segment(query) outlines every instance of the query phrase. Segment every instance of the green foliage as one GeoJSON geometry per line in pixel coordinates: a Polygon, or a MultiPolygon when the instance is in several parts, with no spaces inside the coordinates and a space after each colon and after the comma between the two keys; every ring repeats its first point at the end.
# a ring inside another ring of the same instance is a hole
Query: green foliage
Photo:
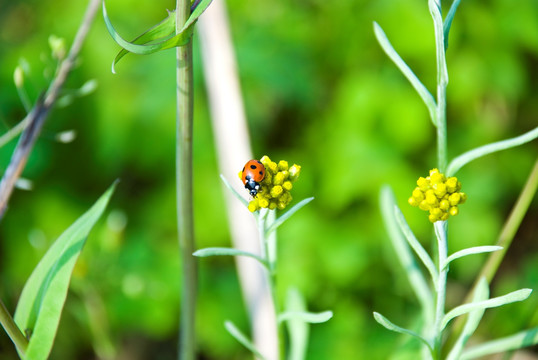
{"type": "Polygon", "coordinates": [[[25,285],[18,303],[14,318],[19,327],[29,336],[29,343],[23,358],[30,360],[47,359],[51,351],[65,301],[73,269],[90,231],[102,214],[114,190],[114,185],[105,192],[97,202],[55,241],[34,270],[25,285]]]}
{"type": "MultiPolygon", "coordinates": [[[[378,22],[400,54],[428,90],[434,93],[435,69],[431,18],[423,0],[260,2],[228,0],[228,10],[254,152],[293,159],[304,167],[294,203],[313,195],[316,199],[279,228],[280,297],[291,284],[299,288],[312,312],[331,308],[336,315],[324,325],[311,327],[307,359],[386,359],[398,351],[400,358],[417,359],[419,342],[383,329],[371,315],[374,309],[401,326],[417,330],[420,311],[406,274],[389,266],[395,260],[378,209],[380,187],[387,182],[417,240],[430,238],[431,226],[421,213],[404,205],[416,175],[429,170],[436,159],[431,149],[435,141],[428,110],[409,83],[381,50],[372,31],[372,20],[378,22]]],[[[68,299],[51,358],[77,359],[96,352],[95,334],[111,338],[118,357],[135,349],[141,357],[152,358],[157,351],[165,359],[175,359],[179,273],[176,238],[173,152],[175,139],[174,109],[174,50],[162,51],[149,56],[124,56],[118,76],[110,74],[110,64],[119,49],[99,17],[94,23],[80,62],[66,86],[72,90],[92,78],[100,85],[89,97],[74,98],[71,107],[55,110],[23,176],[34,183],[34,191],[17,191],[0,228],[0,295],[10,310],[30,273],[51,243],[84,211],[86,205],[115,178],[121,178],[111,215],[94,227],[94,240],[86,244],[72,279],[82,289],[93,287],[104,308],[106,322],[98,322],[93,333],[78,290],[68,299]],[[54,134],[70,129],[76,130],[77,138],[68,144],[54,142],[54,134]]],[[[447,61],[450,72],[448,99],[450,160],[475,147],[518,136],[536,127],[535,60],[538,56],[538,12],[535,0],[498,0],[491,2],[462,1],[451,26],[447,61]]],[[[51,33],[72,40],[86,2],[61,0],[54,2],[3,2],[0,18],[0,135],[19,122],[25,113],[12,79],[21,56],[30,64],[31,73],[25,73],[25,87],[32,103],[46,82],[42,72],[51,63],[42,61],[51,33]]],[[[536,158],[538,144],[534,142],[479,158],[457,171],[470,198],[462,215],[451,220],[449,254],[468,247],[492,245],[516,199],[536,158]]],[[[195,117],[194,158],[197,247],[230,247],[230,240],[216,158],[202,74],[199,38],[195,33],[195,117]]],[[[251,355],[221,327],[225,319],[233,319],[240,329],[248,329],[232,258],[214,257],[200,261],[202,290],[199,295],[200,351],[207,359],[248,359],[251,355]]],[[[538,205],[535,198],[491,287],[493,297],[524,287],[538,289],[535,222],[538,205]]],[[[137,0],[116,0],[105,3],[116,28],[128,41],[163,19],[163,4],[137,0]]],[[[538,326],[538,317],[530,315],[538,306],[535,294],[516,306],[488,310],[475,334],[481,338],[503,338],[523,328],[538,326]]],[[[450,281],[456,289],[469,288],[487,253],[453,260],[450,281]]],[[[0,336],[0,358],[10,360],[17,358],[7,336],[0,336]]],[[[14,141],[0,149],[0,166],[5,169],[14,141]]],[[[428,252],[434,247],[426,239],[421,244],[428,252]]]]}

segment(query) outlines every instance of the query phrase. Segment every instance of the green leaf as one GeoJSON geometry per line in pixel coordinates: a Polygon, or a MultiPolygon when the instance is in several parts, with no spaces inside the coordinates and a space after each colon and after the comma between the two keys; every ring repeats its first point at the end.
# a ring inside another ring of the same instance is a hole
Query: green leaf
{"type": "MultiPolygon", "coordinates": [[[[304,360],[306,357],[306,353],[309,335],[309,324],[301,319],[299,318],[290,318],[286,323],[290,339],[290,351],[289,360],[304,360]]],[[[286,311],[291,312],[303,312],[307,310],[305,300],[297,289],[293,288],[290,288],[287,293],[286,300],[286,311]]]]}
{"type": "Polygon", "coordinates": [[[24,287],[16,309],[14,319],[21,329],[31,335],[26,353],[26,360],[32,360],[47,359],[53,345],[54,339],[59,323],[61,314],[65,301],[73,268],[90,231],[102,214],[115,188],[115,183],[100,198],[93,206],[74,223],[55,241],[43,257],[30,276],[24,287]]]}
{"type": "Polygon", "coordinates": [[[223,182],[225,185],[239,201],[243,203],[245,207],[248,207],[249,202],[240,195],[231,185],[224,176],[224,175],[221,174],[220,177],[223,182]]]}
{"type": "Polygon", "coordinates": [[[305,311],[288,311],[281,313],[278,317],[278,322],[287,321],[291,319],[298,319],[304,322],[311,323],[322,323],[327,321],[331,319],[333,315],[332,311],[327,311],[316,313],[305,311]]]}
{"type": "Polygon", "coordinates": [[[519,349],[524,347],[531,346],[538,344],[538,327],[520,332],[510,336],[490,341],[470,348],[464,351],[460,359],[462,360],[466,360],[483,357],[488,355],[519,349]]]}
{"type": "Polygon", "coordinates": [[[467,248],[450,255],[442,265],[442,269],[446,268],[449,264],[451,262],[456,259],[469,255],[497,251],[502,249],[502,247],[500,246],[479,246],[477,247],[467,248]]]}
{"type": "Polygon", "coordinates": [[[433,0],[429,0],[428,3],[430,12],[434,23],[434,27],[436,40],[436,54],[437,64],[438,84],[448,84],[448,73],[446,63],[445,45],[443,23],[440,6],[440,1],[433,0]]]}
{"type": "MultiPolygon", "coordinates": [[[[200,16],[207,8],[210,4],[212,0],[202,0],[191,14],[180,31],[176,32],[175,27],[176,21],[175,17],[171,12],[167,18],[138,37],[133,42],[129,42],[123,39],[117,32],[113,26],[108,16],[104,1],[103,4],[103,15],[106,27],[114,40],[124,49],[129,52],[142,55],[149,54],[159,51],[187,44],[190,40],[194,29],[194,25],[200,16]],[[173,24],[173,32],[168,32],[173,24]],[[147,42],[155,42],[150,44],[147,42]]],[[[125,55],[120,51],[113,62],[112,69],[114,73],[114,64],[125,55]]]]}
{"type": "Polygon", "coordinates": [[[225,327],[228,332],[239,342],[254,354],[257,358],[261,360],[265,360],[265,357],[258,351],[253,343],[230,321],[225,321],[225,327]]]}
{"type": "Polygon", "coordinates": [[[460,3],[460,0],[454,0],[446,17],[444,21],[444,28],[443,26],[444,34],[444,44],[445,52],[448,47],[448,39],[451,26],[454,17],[457,9],[460,3]]]}
{"type": "Polygon", "coordinates": [[[402,232],[407,240],[409,244],[422,261],[425,266],[430,273],[434,284],[437,284],[438,278],[439,275],[431,258],[416,238],[411,229],[407,223],[401,211],[397,205],[395,205],[394,210],[396,220],[402,232]]]}
{"type": "Polygon", "coordinates": [[[264,267],[269,268],[266,260],[255,254],[248,252],[232,248],[213,247],[211,248],[206,248],[198,250],[193,253],[193,256],[201,257],[218,256],[245,256],[253,258],[260,262],[264,267]]]}
{"type": "Polygon", "coordinates": [[[394,208],[396,204],[393,192],[389,186],[386,185],[381,188],[380,198],[381,208],[384,222],[394,249],[395,253],[407,275],[411,287],[414,291],[421,305],[424,317],[426,323],[433,321],[432,316],[434,309],[432,293],[427,283],[410,250],[407,242],[404,238],[397,223],[394,212],[394,208]]]}
{"type": "Polygon", "coordinates": [[[376,37],[382,48],[389,57],[396,65],[404,75],[407,78],[418,93],[429,110],[430,116],[434,125],[437,126],[435,122],[436,116],[436,102],[431,94],[395,50],[392,46],[381,27],[374,21],[374,30],[376,37]]]}
{"type": "Polygon", "coordinates": [[[447,176],[452,176],[466,164],[476,159],[494,152],[500,151],[524,144],[538,138],[538,126],[532,130],[524,134],[517,137],[493,143],[485,145],[469,151],[457,157],[451,161],[447,169],[447,176]]]}
{"type": "Polygon", "coordinates": [[[430,343],[424,338],[418,334],[412,331],[398,326],[389,321],[389,320],[382,315],[376,312],[373,313],[373,314],[376,321],[387,329],[398,333],[410,335],[416,338],[422,342],[432,351],[432,347],[430,343]]]}
{"type": "Polygon", "coordinates": [[[298,203],[277,219],[271,225],[266,231],[266,236],[267,236],[272,232],[274,231],[288,219],[296,212],[314,199],[314,197],[310,197],[303,200],[298,203]]]}
{"type": "MultiPolygon", "coordinates": [[[[482,308],[470,312],[462,332],[447,357],[447,360],[458,360],[466,343],[473,334],[478,326],[486,309],[482,308]]],[[[489,299],[489,290],[487,282],[485,278],[481,278],[476,288],[472,301],[475,303],[489,299]]]]}
{"type": "Polygon", "coordinates": [[[503,296],[497,297],[491,299],[478,302],[474,302],[467,304],[462,305],[457,307],[450,311],[443,317],[442,326],[441,328],[444,329],[448,323],[454,318],[458,316],[462,315],[474,310],[490,308],[497,307],[507,304],[519,301],[523,301],[529,297],[533,289],[521,289],[510,293],[503,296]]]}
{"type": "MultiPolygon", "coordinates": [[[[170,37],[175,33],[176,27],[176,15],[175,10],[168,13],[169,14],[165,19],[134,39],[131,43],[134,44],[146,44],[152,41],[160,39],[164,39],[170,37]]],[[[115,58],[112,65],[112,72],[115,73],[114,65],[124,56],[130,52],[123,48],[122,48],[115,58]]],[[[104,10],[104,15],[106,14],[106,10],[104,10]]],[[[104,8],[104,1],[103,3],[103,10],[104,8]]],[[[105,16],[105,22],[107,21],[105,16]]]]}

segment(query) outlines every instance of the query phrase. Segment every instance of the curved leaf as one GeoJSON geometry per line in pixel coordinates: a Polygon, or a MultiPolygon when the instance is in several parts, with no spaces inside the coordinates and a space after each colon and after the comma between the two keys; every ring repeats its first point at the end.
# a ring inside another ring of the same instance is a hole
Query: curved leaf
{"type": "Polygon", "coordinates": [[[513,335],[484,343],[470,348],[463,353],[460,359],[465,360],[483,357],[492,354],[504,352],[538,344],[538,327],[536,327],[531,329],[517,333],[513,335]]]}
{"type": "Polygon", "coordinates": [[[296,212],[314,199],[314,197],[310,197],[303,200],[298,203],[277,219],[271,225],[266,231],[266,236],[276,229],[281,225],[296,212]]]}
{"type": "Polygon", "coordinates": [[[331,319],[333,315],[333,311],[327,311],[316,313],[309,312],[305,311],[288,311],[281,313],[278,317],[278,322],[280,323],[284,321],[292,320],[293,319],[297,319],[307,323],[322,323],[327,321],[331,319]]]}
{"type": "Polygon", "coordinates": [[[461,315],[468,313],[475,310],[482,309],[497,307],[507,304],[519,301],[523,301],[529,297],[533,289],[521,289],[510,293],[503,296],[497,297],[491,299],[478,302],[474,302],[467,304],[462,305],[457,307],[450,311],[443,317],[442,326],[441,328],[444,329],[448,323],[454,318],[461,315]]]}
{"type": "MultiPolygon", "coordinates": [[[[170,14],[162,21],[131,41],[132,44],[145,44],[158,39],[162,39],[167,38],[171,36],[175,33],[176,27],[176,16],[175,10],[168,13],[170,14]]],[[[130,52],[123,48],[122,48],[115,58],[113,62],[112,68],[112,72],[115,73],[114,65],[124,56],[130,52]]],[[[104,9],[104,15],[106,12],[104,9]]],[[[107,21],[105,16],[105,22],[107,21]]],[[[104,8],[104,1],[103,6],[104,8]]]]}
{"type": "Polygon", "coordinates": [[[120,51],[116,57],[112,65],[112,72],[114,72],[114,65],[128,52],[142,55],[149,54],[162,50],[184,45],[189,42],[193,32],[194,26],[199,17],[207,8],[210,4],[212,0],[201,0],[189,17],[180,31],[176,32],[176,19],[175,12],[171,12],[167,18],[148,30],[131,42],[127,41],[120,36],[113,26],[108,16],[104,1],[103,4],[103,15],[106,26],[113,39],[127,52],[120,51]],[[156,43],[149,44],[147,43],[154,41],[156,43]]]}
{"type": "Polygon", "coordinates": [[[248,339],[246,335],[241,332],[231,321],[225,321],[225,327],[228,332],[239,342],[249,350],[260,360],[266,360],[264,356],[260,353],[252,342],[248,339]]]}
{"type": "Polygon", "coordinates": [[[503,249],[503,247],[499,246],[479,246],[477,247],[473,247],[461,250],[449,256],[446,260],[442,265],[441,268],[443,269],[449,265],[449,263],[458,258],[460,258],[469,255],[497,251],[503,249]]]}
{"type": "Polygon", "coordinates": [[[435,126],[437,126],[435,122],[436,116],[436,102],[431,94],[392,46],[390,42],[381,27],[374,21],[374,29],[375,35],[382,48],[389,57],[396,65],[404,75],[407,78],[418,93],[429,110],[430,116],[435,126]]]}
{"type": "Polygon", "coordinates": [[[437,284],[438,278],[438,272],[436,269],[432,259],[416,238],[414,234],[409,226],[406,221],[401,211],[397,205],[395,205],[394,210],[396,220],[402,232],[407,240],[409,244],[422,261],[425,266],[430,273],[434,284],[437,284]]]}
{"type": "Polygon", "coordinates": [[[376,321],[383,326],[389,330],[403,334],[411,335],[412,336],[416,338],[422,342],[432,351],[432,347],[430,343],[424,338],[418,334],[412,331],[398,326],[389,321],[389,320],[382,315],[376,312],[373,313],[373,314],[376,321]]]}
{"type": "Polygon", "coordinates": [[[538,126],[532,130],[524,134],[517,137],[485,145],[469,151],[459,156],[452,160],[447,168],[447,176],[452,176],[466,164],[476,159],[494,152],[503,150],[518,146],[538,138],[538,126]]]}
{"type": "Polygon", "coordinates": [[[102,214],[115,188],[115,183],[105,192],[93,206],[74,223],[54,242],[31,274],[24,287],[14,315],[15,323],[30,336],[28,347],[26,351],[26,359],[37,360],[46,359],[51,351],[65,301],[73,269],[90,231],[102,214]]]}
{"type": "Polygon", "coordinates": [[[457,9],[460,3],[460,0],[454,0],[446,17],[444,21],[444,27],[443,25],[444,35],[444,44],[445,52],[448,47],[448,38],[452,22],[455,15],[457,9]]]}
{"type": "Polygon", "coordinates": [[[198,250],[193,253],[193,256],[201,257],[218,256],[245,256],[253,258],[260,262],[263,265],[268,268],[268,263],[264,259],[257,255],[252,253],[232,248],[213,247],[211,248],[206,248],[198,250]]]}

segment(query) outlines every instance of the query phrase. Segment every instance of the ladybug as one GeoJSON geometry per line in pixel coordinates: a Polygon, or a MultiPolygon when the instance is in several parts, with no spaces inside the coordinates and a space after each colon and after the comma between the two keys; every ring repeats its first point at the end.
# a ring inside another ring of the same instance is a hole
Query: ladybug
{"type": "Polygon", "coordinates": [[[249,192],[251,196],[255,197],[260,189],[260,185],[261,181],[265,178],[265,173],[266,171],[264,165],[258,160],[249,160],[245,165],[242,171],[242,180],[245,187],[249,192]]]}

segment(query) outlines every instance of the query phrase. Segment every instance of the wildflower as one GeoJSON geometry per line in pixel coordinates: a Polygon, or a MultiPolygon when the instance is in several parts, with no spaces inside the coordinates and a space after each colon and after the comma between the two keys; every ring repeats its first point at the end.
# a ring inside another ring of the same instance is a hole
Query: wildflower
{"type": "MultiPolygon", "coordinates": [[[[295,164],[290,167],[287,161],[282,160],[277,163],[272,161],[268,156],[264,156],[259,160],[265,168],[265,175],[260,184],[260,188],[248,205],[248,209],[252,212],[256,211],[262,208],[267,208],[271,210],[278,209],[283,210],[291,202],[292,198],[290,191],[293,187],[293,182],[296,181],[300,174],[301,166],[295,164]]],[[[242,171],[238,175],[242,180],[242,171]]]]}
{"type": "Polygon", "coordinates": [[[438,169],[432,169],[427,178],[421,177],[417,180],[417,187],[413,190],[412,195],[408,200],[408,203],[413,206],[429,212],[429,220],[433,223],[437,221],[442,221],[446,220],[451,216],[456,216],[459,212],[458,205],[462,204],[467,200],[467,195],[461,191],[461,184],[456,177],[452,177],[446,178],[444,174],[440,173],[438,169]]]}

